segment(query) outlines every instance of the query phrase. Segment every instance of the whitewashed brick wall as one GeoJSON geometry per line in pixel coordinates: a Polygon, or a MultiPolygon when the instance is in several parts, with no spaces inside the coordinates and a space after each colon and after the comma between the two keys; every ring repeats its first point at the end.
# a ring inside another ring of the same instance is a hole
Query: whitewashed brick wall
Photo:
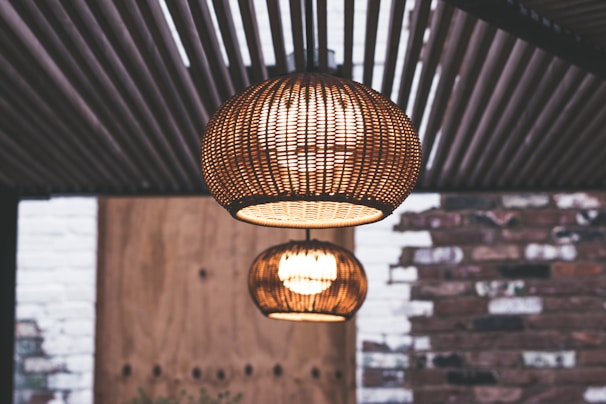
{"type": "Polygon", "coordinates": [[[436,194],[413,194],[390,216],[379,222],[357,227],[355,231],[355,254],[364,266],[369,281],[367,298],[357,315],[357,396],[359,404],[370,403],[412,402],[412,391],[403,388],[375,387],[364,387],[362,377],[363,369],[374,368],[380,369],[391,368],[400,369],[401,373],[393,374],[396,379],[404,378],[404,369],[408,366],[405,352],[411,347],[418,349],[429,349],[427,338],[413,338],[409,335],[410,327],[408,317],[414,315],[432,315],[434,303],[422,301],[410,301],[410,283],[418,278],[416,267],[397,267],[403,246],[428,247],[433,244],[427,231],[393,232],[394,226],[399,223],[401,215],[406,212],[423,212],[440,206],[440,196],[436,194]],[[362,352],[363,341],[386,345],[390,352],[385,353],[362,352]]]}
{"type": "MultiPolygon", "coordinates": [[[[32,332],[42,338],[42,351],[38,357],[27,357],[22,364],[25,373],[47,373],[43,387],[55,394],[50,404],[92,404],[96,288],[97,200],[93,198],[55,198],[50,200],[20,202],[19,209],[17,267],[17,320],[33,326],[21,328],[25,334],[21,334],[18,327],[17,338],[26,337],[32,332]]],[[[27,385],[16,388],[29,390],[27,385]]]]}

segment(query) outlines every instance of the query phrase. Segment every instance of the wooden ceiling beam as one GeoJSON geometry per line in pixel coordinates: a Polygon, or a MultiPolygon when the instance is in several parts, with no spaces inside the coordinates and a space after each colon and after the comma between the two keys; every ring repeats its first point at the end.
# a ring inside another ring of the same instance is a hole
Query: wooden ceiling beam
{"type": "Polygon", "coordinates": [[[381,92],[385,97],[390,98],[392,93],[396,66],[400,45],[400,38],[402,34],[402,30],[406,1],[404,0],[392,0],[390,15],[390,19],[387,44],[386,45],[386,54],[381,92]]]}
{"type": "Polygon", "coordinates": [[[303,5],[302,0],[290,0],[291,27],[292,31],[294,51],[295,69],[298,72],[302,72],[306,71],[304,33],[303,16],[302,9],[303,5]]]}
{"type": "Polygon", "coordinates": [[[217,30],[213,23],[208,4],[206,0],[189,0],[190,9],[193,19],[195,29],[197,32],[197,40],[200,42],[208,61],[209,66],[222,101],[223,102],[236,93],[228,68],[225,63],[217,35],[217,30]]]}
{"type": "Polygon", "coordinates": [[[606,80],[606,51],[597,48],[590,42],[535,13],[522,4],[508,0],[494,0],[489,2],[480,0],[441,0],[462,9],[508,32],[541,48],[554,55],[562,58],[606,80]]]}
{"type": "MultiPolygon", "coordinates": [[[[563,82],[567,71],[570,65],[560,59],[550,60],[549,66],[541,73],[541,77],[537,79],[538,86],[533,94],[529,95],[528,99],[521,102],[523,109],[517,116],[513,118],[509,132],[502,134],[505,137],[503,146],[495,157],[495,170],[491,167],[488,176],[495,184],[510,185],[512,180],[516,175],[516,169],[514,164],[512,164],[513,158],[519,152],[528,149],[530,139],[529,134],[538,120],[537,118],[542,115],[553,97],[557,88],[553,83],[559,83],[563,82]]],[[[546,54],[541,49],[537,51],[546,54]]]]}
{"type": "Polygon", "coordinates": [[[317,0],[317,23],[318,31],[317,35],[318,41],[318,71],[325,73],[328,73],[328,38],[327,15],[327,0],[317,0]]]}
{"type": "Polygon", "coordinates": [[[487,169],[484,167],[480,168],[478,162],[487,145],[492,139],[491,135],[497,123],[500,114],[506,106],[508,99],[511,95],[515,87],[513,84],[523,72],[533,51],[534,47],[523,41],[517,41],[513,48],[512,53],[506,56],[506,61],[501,74],[489,86],[491,90],[486,104],[479,107],[480,118],[470,143],[466,149],[461,163],[458,167],[458,177],[456,183],[459,184],[464,181],[470,186],[476,186],[477,180],[480,170],[487,169]]]}
{"type": "Polygon", "coordinates": [[[355,0],[344,0],[344,59],[342,69],[342,76],[348,79],[352,79],[353,59],[353,42],[354,22],[355,0]]]}
{"type": "Polygon", "coordinates": [[[373,76],[375,63],[375,57],[377,37],[378,25],[380,6],[380,0],[367,0],[366,25],[364,51],[363,76],[362,83],[368,87],[372,87],[373,76]]]}
{"type": "Polygon", "coordinates": [[[581,112],[589,97],[593,94],[595,89],[602,81],[593,75],[588,75],[583,77],[582,82],[574,88],[563,88],[570,90],[565,93],[570,97],[565,99],[560,105],[560,113],[552,116],[553,120],[548,123],[548,128],[538,133],[538,141],[532,149],[531,156],[527,157],[518,168],[518,177],[514,183],[515,186],[523,183],[533,186],[540,184],[539,168],[546,157],[558,142],[564,132],[569,128],[576,116],[581,112]],[[538,156],[533,159],[532,156],[538,156]]]}
{"type": "Polygon", "coordinates": [[[422,64],[421,72],[415,97],[411,117],[413,123],[419,130],[422,122],[429,95],[436,73],[437,68],[441,58],[444,46],[451,24],[452,17],[455,9],[447,3],[439,2],[434,13],[431,23],[430,35],[421,58],[422,64]]]}
{"type": "Polygon", "coordinates": [[[470,37],[476,22],[476,19],[467,13],[456,11],[453,17],[452,31],[450,34],[441,65],[441,73],[430,112],[428,117],[422,144],[423,155],[422,162],[422,167],[427,167],[429,158],[435,145],[436,137],[442,125],[446,109],[450,102],[451,95],[455,82],[460,70],[462,61],[466,53],[470,41],[470,37]]]}
{"type": "Polygon", "coordinates": [[[251,63],[252,81],[259,82],[266,80],[268,77],[267,69],[264,60],[262,46],[259,33],[259,27],[256,15],[254,4],[252,0],[238,0],[239,5],[250,56],[251,58],[251,63]]]}
{"type": "Polygon", "coordinates": [[[406,110],[412,89],[412,83],[423,46],[424,42],[424,36],[427,26],[431,10],[431,2],[424,0],[416,0],[411,19],[410,24],[408,40],[405,55],[404,62],[401,73],[400,85],[398,94],[397,103],[402,109],[406,110]]]}
{"type": "Polygon", "coordinates": [[[145,173],[149,173],[150,181],[158,185],[171,179],[167,170],[163,170],[164,163],[155,165],[150,162],[146,153],[153,152],[146,137],[140,137],[139,125],[136,119],[128,114],[129,106],[120,96],[119,92],[82,37],[60,2],[52,7],[46,7],[48,2],[36,2],[24,1],[19,4],[27,10],[34,26],[39,30],[38,36],[44,41],[44,45],[62,70],[70,77],[74,85],[83,98],[97,114],[100,119],[128,154],[132,156],[139,176],[143,177],[145,173]],[[114,109],[117,104],[122,114],[117,114],[114,109]]]}
{"type": "Polygon", "coordinates": [[[467,112],[468,106],[482,67],[487,59],[487,55],[496,33],[496,29],[482,21],[478,20],[470,40],[469,50],[465,55],[460,71],[458,81],[454,89],[452,99],[446,111],[441,128],[441,141],[435,146],[437,147],[431,168],[423,177],[423,186],[437,186],[436,182],[441,174],[446,159],[457,139],[455,136],[463,118],[467,112]]]}
{"type": "MultiPolygon", "coordinates": [[[[219,27],[229,62],[229,69],[231,73],[232,81],[236,92],[241,91],[250,85],[250,80],[243,61],[239,43],[236,32],[234,21],[229,0],[213,0],[213,4],[219,27]]],[[[215,112],[212,108],[211,112],[215,112]]]]}
{"type": "Polygon", "coordinates": [[[96,157],[115,161],[112,165],[106,167],[115,184],[118,188],[127,187],[137,177],[136,170],[132,162],[107,129],[97,117],[95,113],[81,97],[70,81],[56,64],[46,50],[8,2],[0,2],[0,18],[10,27],[26,50],[33,58],[36,64],[41,67],[52,83],[57,87],[58,93],[67,100],[71,108],[70,114],[75,114],[82,118],[83,122],[96,136],[85,137],[88,147],[94,149],[96,157]]]}
{"type": "Polygon", "coordinates": [[[189,71],[195,85],[196,90],[208,111],[213,111],[220,106],[224,97],[228,95],[225,89],[222,95],[212,74],[211,64],[202,45],[199,40],[198,32],[188,3],[181,1],[168,1],[166,3],[190,62],[190,66],[189,71]]]}
{"type": "Polygon", "coordinates": [[[516,135],[523,136],[520,132],[513,132],[516,122],[527,113],[529,104],[533,98],[543,98],[539,92],[539,84],[549,65],[554,62],[554,58],[539,48],[535,48],[524,72],[518,76],[516,85],[510,96],[506,96],[507,104],[497,116],[497,123],[491,132],[491,140],[478,158],[477,165],[486,168],[482,171],[476,171],[477,177],[482,185],[487,185],[489,179],[502,174],[504,167],[506,150],[510,150],[506,145],[509,141],[514,139],[516,135]]]}
{"type": "Polygon", "coordinates": [[[276,74],[280,75],[288,73],[288,65],[284,37],[282,19],[280,5],[280,0],[267,0],[267,4],[274,51],[276,63],[276,74]]]}

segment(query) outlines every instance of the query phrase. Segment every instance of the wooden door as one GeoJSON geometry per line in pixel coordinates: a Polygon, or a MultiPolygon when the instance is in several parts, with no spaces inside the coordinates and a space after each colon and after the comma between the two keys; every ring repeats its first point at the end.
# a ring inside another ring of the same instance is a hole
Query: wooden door
{"type": "MultiPolygon", "coordinates": [[[[193,393],[203,388],[213,393],[226,390],[244,395],[242,403],[260,404],[289,403],[355,403],[355,324],[319,324],[287,322],[267,319],[260,314],[247,293],[247,271],[255,256],[269,246],[304,237],[304,230],[267,228],[242,223],[232,218],[210,198],[177,198],[101,199],[99,214],[99,247],[95,398],[96,404],[122,404],[130,401],[140,387],[152,395],[175,395],[183,389],[193,393]]],[[[337,243],[352,250],[353,233],[351,229],[312,231],[312,237],[337,243]]]]}

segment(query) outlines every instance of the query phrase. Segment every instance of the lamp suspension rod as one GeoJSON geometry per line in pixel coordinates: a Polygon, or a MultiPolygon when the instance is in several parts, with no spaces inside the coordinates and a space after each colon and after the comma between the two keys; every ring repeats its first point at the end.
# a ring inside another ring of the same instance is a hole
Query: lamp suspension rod
{"type": "Polygon", "coordinates": [[[307,56],[306,71],[309,72],[313,72],[314,68],[314,59],[315,41],[314,34],[313,11],[313,0],[305,0],[305,13],[306,35],[307,56]]]}
{"type": "Polygon", "coordinates": [[[305,228],[306,236],[306,241],[310,241],[310,230],[308,227],[306,230],[305,228]]]}

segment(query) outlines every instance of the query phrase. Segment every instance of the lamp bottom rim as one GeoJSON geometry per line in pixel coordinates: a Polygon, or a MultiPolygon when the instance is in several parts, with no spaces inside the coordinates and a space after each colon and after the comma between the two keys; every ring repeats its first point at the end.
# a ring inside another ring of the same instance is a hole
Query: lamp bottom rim
{"type": "Polygon", "coordinates": [[[303,201],[299,200],[287,201],[277,201],[251,205],[241,208],[235,213],[235,217],[243,221],[259,225],[275,227],[306,228],[326,228],[355,226],[374,222],[383,218],[385,214],[381,209],[363,204],[347,202],[327,201],[303,201]]]}
{"type": "Polygon", "coordinates": [[[300,312],[274,312],[267,315],[268,317],[273,319],[293,321],[302,322],[343,322],[347,320],[345,316],[329,314],[322,313],[300,312]]]}

